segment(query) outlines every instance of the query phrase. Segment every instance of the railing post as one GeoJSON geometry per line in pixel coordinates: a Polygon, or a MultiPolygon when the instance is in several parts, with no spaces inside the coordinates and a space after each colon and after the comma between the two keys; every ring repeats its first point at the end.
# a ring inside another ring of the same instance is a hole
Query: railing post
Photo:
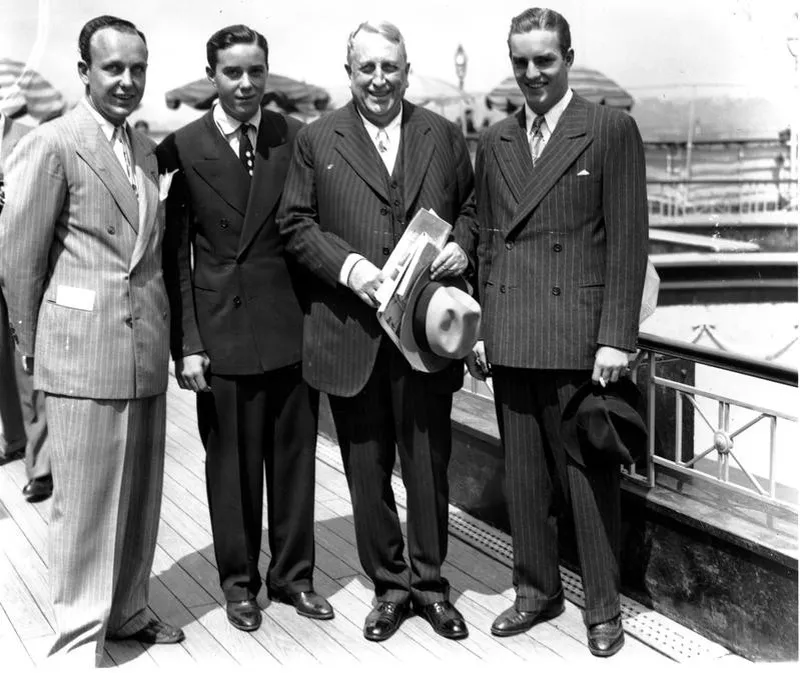
{"type": "Polygon", "coordinates": [[[655,454],[655,449],[656,415],[655,411],[656,403],[656,386],[655,382],[656,370],[656,355],[651,350],[648,354],[648,450],[647,473],[648,484],[651,488],[655,486],[655,466],[653,458],[655,454]]]}

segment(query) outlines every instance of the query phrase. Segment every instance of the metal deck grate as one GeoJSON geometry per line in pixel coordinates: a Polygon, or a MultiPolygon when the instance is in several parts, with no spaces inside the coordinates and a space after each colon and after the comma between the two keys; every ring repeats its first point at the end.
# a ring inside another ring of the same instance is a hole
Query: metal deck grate
{"type": "MultiPolygon", "coordinates": [[[[625,632],[679,663],[695,663],[713,660],[731,654],[727,649],[662,615],[623,595],[621,599],[621,610],[625,632]]],[[[451,505],[449,513],[449,526],[451,534],[480,552],[488,555],[509,568],[509,575],[512,564],[512,549],[510,536],[451,505]]],[[[566,598],[581,608],[586,604],[580,576],[561,566],[560,572],[566,598]]],[[[331,467],[343,473],[341,458],[337,448],[332,442],[320,441],[317,447],[317,457],[331,467]]],[[[400,507],[406,507],[405,490],[401,479],[395,475],[392,480],[396,503],[400,507]]]]}

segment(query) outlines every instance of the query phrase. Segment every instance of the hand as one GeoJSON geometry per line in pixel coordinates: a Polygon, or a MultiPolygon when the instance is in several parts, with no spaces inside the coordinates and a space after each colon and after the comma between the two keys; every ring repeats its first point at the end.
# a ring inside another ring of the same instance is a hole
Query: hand
{"type": "Polygon", "coordinates": [[[22,367],[23,370],[27,375],[32,376],[34,372],[34,357],[22,355],[21,357],[22,367]]]}
{"type": "Polygon", "coordinates": [[[445,277],[457,276],[463,273],[467,267],[467,255],[456,242],[448,242],[431,264],[430,271],[430,279],[435,280],[445,277]]]}
{"type": "Polygon", "coordinates": [[[485,354],[484,340],[479,340],[475,345],[471,353],[467,355],[466,362],[468,370],[471,376],[477,380],[484,381],[487,377],[491,376],[491,370],[485,354]]]}
{"type": "Polygon", "coordinates": [[[375,297],[375,293],[384,280],[383,272],[366,259],[360,259],[353,267],[350,272],[347,283],[348,287],[356,293],[362,301],[373,307],[378,308],[379,302],[375,297]]]}
{"type": "Polygon", "coordinates": [[[175,362],[175,370],[176,378],[180,387],[187,390],[191,390],[195,392],[209,392],[211,389],[206,381],[205,374],[210,364],[210,360],[205,352],[189,355],[175,362]]]}
{"type": "Polygon", "coordinates": [[[600,346],[596,353],[594,366],[592,376],[592,381],[599,384],[604,387],[608,382],[616,382],[620,376],[628,371],[629,353],[609,346],[600,346]]]}

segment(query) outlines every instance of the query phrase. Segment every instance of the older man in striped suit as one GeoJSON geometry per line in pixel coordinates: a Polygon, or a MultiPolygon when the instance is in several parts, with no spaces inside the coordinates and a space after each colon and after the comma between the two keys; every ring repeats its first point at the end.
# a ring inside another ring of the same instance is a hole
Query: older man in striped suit
{"type": "Polygon", "coordinates": [[[454,225],[456,240],[449,243],[432,265],[433,276],[457,275],[467,267],[466,255],[456,241],[474,230],[473,175],[465,140],[456,126],[437,115],[403,101],[409,67],[403,38],[396,26],[386,22],[364,22],[349,37],[346,66],[354,99],[348,105],[299,131],[285,185],[279,222],[288,252],[314,275],[308,289],[310,308],[304,324],[303,372],[310,385],[328,394],[351,493],[359,555],[367,576],[374,582],[377,604],[365,621],[364,636],[371,641],[384,640],[396,632],[412,601],[439,635],[449,638],[466,638],[467,628],[461,615],[448,599],[449,585],[440,573],[447,549],[448,521],[447,467],[451,449],[450,416],[453,391],[461,387],[463,366],[460,361],[435,375],[415,372],[383,331],[376,317],[375,292],[382,280],[380,270],[418,208],[429,208],[454,225]],[[390,482],[397,444],[407,491],[409,563],[404,558],[404,542],[390,482]]]}
{"type": "Polygon", "coordinates": [[[619,596],[620,466],[590,467],[562,441],[561,412],[578,388],[590,381],[611,387],[626,370],[629,354],[635,350],[647,255],[648,224],[643,145],[634,120],[623,112],[592,104],[568,89],[568,73],[574,59],[568,22],[553,10],[533,8],[512,19],[508,42],[511,64],[527,105],[517,114],[491,127],[480,140],[476,166],[476,190],[480,223],[479,284],[484,313],[483,341],[476,348],[476,376],[493,375],[495,399],[506,464],[506,486],[514,548],[515,605],[496,618],[491,631],[500,637],[520,633],[562,612],[564,599],[559,572],[556,516],[559,505],[571,503],[586,596],[585,619],[590,650],[596,656],[612,656],[623,644],[619,596]]]}
{"type": "Polygon", "coordinates": [[[49,523],[49,572],[58,634],[49,654],[68,654],[83,666],[100,663],[105,638],[131,638],[148,643],[178,643],[184,633],[147,614],[148,588],[159,518],[164,457],[169,310],[161,269],[162,219],[154,144],[127,126],[126,119],[142,99],[148,55],[144,37],[131,22],[104,15],[88,22],[80,33],[78,70],[87,95],[69,114],[26,135],[11,158],[6,175],[7,202],[0,221],[0,276],[17,347],[34,373],[36,387],[45,392],[55,486],[49,523]]]}

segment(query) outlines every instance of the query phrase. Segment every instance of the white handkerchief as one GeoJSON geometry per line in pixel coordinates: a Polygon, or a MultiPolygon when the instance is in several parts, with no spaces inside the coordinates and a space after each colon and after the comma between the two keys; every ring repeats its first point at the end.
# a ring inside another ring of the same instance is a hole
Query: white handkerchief
{"type": "Polygon", "coordinates": [[[92,290],[61,285],[57,285],[55,303],[62,306],[72,308],[88,311],[93,311],[96,292],[92,290]]]}
{"type": "Polygon", "coordinates": [[[583,169],[577,173],[577,176],[587,176],[591,174],[585,169],[583,169]]]}
{"type": "Polygon", "coordinates": [[[177,170],[178,169],[159,175],[159,200],[163,202],[167,198],[173,177],[177,170]]]}

